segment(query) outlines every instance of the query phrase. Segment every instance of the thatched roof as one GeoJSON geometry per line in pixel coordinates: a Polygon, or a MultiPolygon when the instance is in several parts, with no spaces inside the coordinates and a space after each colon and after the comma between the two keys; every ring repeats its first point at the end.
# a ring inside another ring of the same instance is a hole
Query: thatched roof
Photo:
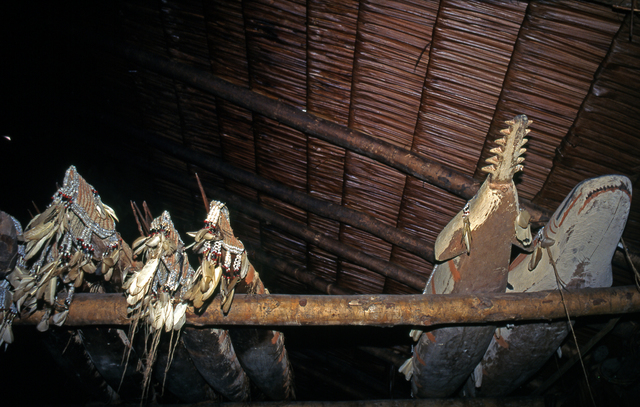
{"type": "MultiPolygon", "coordinates": [[[[162,0],[47,5],[36,11],[23,6],[3,15],[5,19],[15,18],[3,40],[9,45],[11,57],[4,61],[16,86],[4,94],[10,115],[2,145],[4,189],[0,207],[27,222],[31,199],[42,208],[68,165],[75,164],[120,216],[125,238],[135,239],[135,224],[129,210],[129,200],[146,201],[156,213],[168,208],[182,233],[199,228],[205,212],[194,177],[197,172],[211,199],[242,198],[341,245],[404,269],[424,283],[433,267],[425,258],[367,231],[299,207],[275,195],[150,146],[131,135],[141,130],[313,198],[358,211],[431,247],[442,229],[469,198],[415,176],[357,152],[309,135],[178,80],[158,74],[97,45],[101,37],[184,64],[423,157],[477,183],[486,177],[481,169],[505,120],[524,113],[533,121],[523,173],[516,178],[520,198],[548,215],[578,182],[599,175],[615,173],[629,176],[636,187],[640,166],[640,57],[638,16],[630,39],[630,13],[599,2],[565,1],[303,1],[226,1],[214,2],[162,0]]],[[[287,231],[249,210],[229,204],[234,230],[256,255],[256,263],[272,293],[319,293],[318,287],[303,284],[281,269],[299,268],[346,292],[396,294],[421,292],[421,285],[400,282],[330,251],[307,237],[287,231]]],[[[291,353],[294,364],[300,366],[299,386],[311,390],[317,380],[330,389],[340,387],[325,374],[313,376],[350,353],[340,348],[325,352],[310,350],[291,353]]],[[[383,387],[388,366],[357,353],[349,356],[348,365],[359,372],[370,370],[383,387]]],[[[636,199],[623,236],[632,253],[640,253],[640,208],[636,199]]],[[[613,285],[633,284],[633,276],[618,253],[613,285]]],[[[384,397],[368,385],[344,390],[346,397],[384,397]]],[[[304,343],[305,334],[290,333],[295,344],[304,343]]],[[[408,339],[395,352],[403,357],[408,349],[408,339]]],[[[309,390],[310,398],[323,393],[309,390]]],[[[388,345],[386,338],[375,345],[388,345]]]]}

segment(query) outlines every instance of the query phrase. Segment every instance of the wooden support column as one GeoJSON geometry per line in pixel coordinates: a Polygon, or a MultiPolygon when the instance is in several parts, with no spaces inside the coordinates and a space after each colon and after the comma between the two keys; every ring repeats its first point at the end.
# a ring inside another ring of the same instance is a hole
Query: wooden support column
{"type": "MultiPolygon", "coordinates": [[[[187,314],[187,325],[194,326],[262,325],[281,326],[327,326],[350,325],[387,327],[400,325],[405,326],[419,326],[529,320],[548,320],[566,318],[561,296],[559,291],[542,291],[531,293],[504,294],[444,295],[350,295],[346,296],[306,295],[235,295],[230,311],[226,316],[221,312],[219,295],[215,298],[204,312],[195,313],[191,309],[187,314]]],[[[591,315],[607,315],[640,312],[640,293],[635,286],[610,288],[590,288],[564,293],[565,306],[572,317],[591,315]]],[[[124,325],[128,323],[126,299],[120,294],[85,294],[77,294],[70,308],[65,325],[70,326],[99,325],[124,325]]],[[[42,319],[42,312],[37,312],[30,317],[18,320],[13,323],[37,324],[42,319]]]]}

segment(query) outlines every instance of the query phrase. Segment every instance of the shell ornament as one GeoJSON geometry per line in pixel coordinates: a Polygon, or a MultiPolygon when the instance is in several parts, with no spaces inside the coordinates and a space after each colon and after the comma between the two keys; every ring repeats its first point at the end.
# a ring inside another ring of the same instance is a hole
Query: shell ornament
{"type": "MultiPolygon", "coordinates": [[[[178,336],[174,341],[174,333],[179,333],[185,323],[188,304],[186,295],[193,282],[195,273],[186,256],[184,244],[173,224],[169,212],[165,211],[161,215],[150,222],[148,234],[135,240],[133,246],[134,256],[141,256],[144,264],[140,270],[134,271],[124,284],[131,321],[128,342],[133,343],[141,320],[145,331],[145,341],[142,389],[142,399],[146,399],[151,381],[152,373],[162,332],[171,332],[171,355],[175,350],[178,336]]],[[[172,358],[169,357],[165,373],[168,369],[172,358]]]]}
{"type": "Polygon", "coordinates": [[[13,290],[11,300],[15,307],[8,319],[9,323],[3,324],[2,341],[8,343],[13,339],[10,333],[10,322],[16,314],[31,315],[42,302],[45,312],[36,329],[43,331],[48,330],[50,317],[54,324],[60,326],[65,322],[75,291],[81,287],[93,292],[102,291],[102,281],[110,281],[120,257],[122,242],[115,229],[116,216],[113,209],[103,203],[97,191],[80,176],[75,167],[71,166],[66,172],[63,184],[52,197],[52,202],[44,212],[35,216],[28,225],[23,234],[24,244],[24,254],[7,279],[13,290]]]}
{"type": "Polygon", "coordinates": [[[243,243],[234,236],[230,223],[228,208],[220,201],[211,201],[204,228],[194,233],[190,233],[195,239],[193,246],[194,252],[202,255],[202,263],[196,273],[197,281],[187,297],[193,301],[194,308],[201,308],[212,295],[219,284],[222,298],[221,305],[225,314],[229,311],[233,298],[236,284],[246,277],[249,264],[243,243]]]}

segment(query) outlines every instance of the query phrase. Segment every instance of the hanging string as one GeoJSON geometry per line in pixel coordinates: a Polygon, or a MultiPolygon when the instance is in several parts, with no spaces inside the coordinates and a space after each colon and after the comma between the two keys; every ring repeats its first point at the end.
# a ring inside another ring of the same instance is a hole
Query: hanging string
{"type": "Polygon", "coordinates": [[[567,289],[563,281],[560,279],[556,264],[552,256],[551,252],[550,247],[546,248],[549,259],[554,271],[556,278],[556,282],[558,290],[561,296],[563,306],[568,320],[568,324],[572,334],[576,347],[579,359],[583,372],[587,386],[588,391],[592,402],[594,407],[597,407],[590,385],[587,372],[584,363],[580,350],[576,335],[572,325],[570,317],[566,304],[563,292],[563,288],[567,289]]]}

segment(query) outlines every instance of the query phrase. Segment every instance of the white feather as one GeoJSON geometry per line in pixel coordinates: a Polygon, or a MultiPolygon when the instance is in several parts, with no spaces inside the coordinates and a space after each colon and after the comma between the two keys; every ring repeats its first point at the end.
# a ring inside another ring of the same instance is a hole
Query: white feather
{"type": "Polygon", "coordinates": [[[159,302],[157,302],[151,306],[152,327],[156,330],[161,329],[164,324],[164,310],[162,306],[159,302]]]}
{"type": "Polygon", "coordinates": [[[399,372],[404,374],[407,381],[409,381],[414,373],[413,360],[412,358],[408,358],[402,365],[398,370],[399,372]]]}
{"type": "Polygon", "coordinates": [[[112,208],[105,204],[103,204],[103,209],[117,222],[119,222],[119,220],[116,215],[114,210],[112,208]]]}
{"type": "Polygon", "coordinates": [[[174,315],[174,311],[171,302],[167,302],[164,308],[164,321],[165,331],[168,332],[173,328],[174,321],[173,317],[174,315]]]}
{"type": "Polygon", "coordinates": [[[135,286],[133,289],[130,287],[129,291],[131,295],[136,295],[140,293],[147,285],[151,280],[155,273],[159,263],[159,258],[155,258],[147,262],[141,270],[136,277],[135,286]]]}
{"type": "Polygon", "coordinates": [[[219,284],[222,274],[222,269],[220,265],[218,265],[214,270],[213,283],[214,289],[219,284]]]}
{"type": "Polygon", "coordinates": [[[176,330],[180,330],[185,323],[186,321],[186,312],[188,304],[186,302],[182,302],[178,304],[177,304],[174,311],[174,324],[173,329],[176,330]]]}
{"type": "Polygon", "coordinates": [[[66,310],[65,311],[58,313],[53,316],[53,323],[57,326],[62,326],[66,320],[68,313],[70,311],[66,310]]]}
{"type": "Polygon", "coordinates": [[[0,345],[4,343],[10,344],[13,342],[14,338],[12,330],[11,324],[8,323],[2,327],[2,335],[0,343],[0,345]]]}

